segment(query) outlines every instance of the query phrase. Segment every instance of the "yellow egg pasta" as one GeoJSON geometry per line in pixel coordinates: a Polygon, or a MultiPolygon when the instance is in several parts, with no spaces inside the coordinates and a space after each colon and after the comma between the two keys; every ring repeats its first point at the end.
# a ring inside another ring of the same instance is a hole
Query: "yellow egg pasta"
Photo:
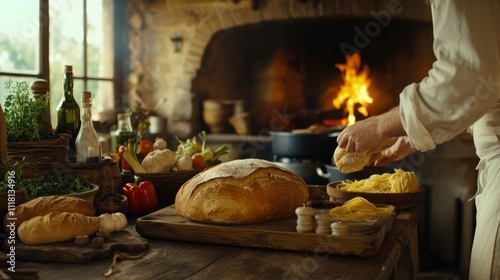
{"type": "Polygon", "coordinates": [[[341,190],[355,192],[378,193],[410,193],[419,191],[420,185],[414,172],[404,171],[396,168],[394,173],[375,174],[366,179],[360,180],[346,180],[337,184],[337,188],[341,190]]]}
{"type": "Polygon", "coordinates": [[[377,207],[362,197],[356,197],[347,201],[341,206],[330,209],[329,213],[331,217],[338,219],[341,221],[359,221],[372,220],[382,216],[390,215],[393,211],[391,208],[377,207]]]}

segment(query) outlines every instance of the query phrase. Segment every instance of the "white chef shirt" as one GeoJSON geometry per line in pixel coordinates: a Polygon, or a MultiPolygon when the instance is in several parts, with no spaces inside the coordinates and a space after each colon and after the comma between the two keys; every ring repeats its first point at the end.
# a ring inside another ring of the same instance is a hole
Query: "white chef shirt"
{"type": "Polygon", "coordinates": [[[500,135],[500,14],[500,0],[433,0],[431,4],[433,21],[434,43],[433,47],[437,59],[426,77],[419,83],[411,84],[404,89],[400,96],[400,114],[404,129],[409,137],[411,146],[418,150],[423,151],[434,149],[437,145],[453,138],[489,112],[491,116],[485,116],[474,129],[476,147],[480,150],[497,149],[500,144],[497,135],[500,135]],[[493,124],[486,120],[497,119],[493,124]],[[481,142],[476,141],[481,134],[481,142]]]}

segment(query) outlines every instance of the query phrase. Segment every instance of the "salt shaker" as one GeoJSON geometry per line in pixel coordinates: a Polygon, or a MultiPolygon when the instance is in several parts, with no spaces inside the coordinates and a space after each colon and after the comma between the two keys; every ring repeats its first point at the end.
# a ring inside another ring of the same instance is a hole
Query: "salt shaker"
{"type": "Polygon", "coordinates": [[[297,224],[296,228],[297,232],[304,233],[314,232],[313,231],[313,219],[314,211],[312,208],[303,206],[304,207],[299,207],[294,211],[297,215],[297,224]]]}
{"type": "Polygon", "coordinates": [[[315,217],[317,223],[317,227],[315,231],[318,234],[330,234],[331,232],[330,223],[331,219],[330,215],[326,214],[316,214],[315,217]]]}
{"type": "Polygon", "coordinates": [[[340,235],[348,235],[349,231],[349,225],[341,222],[335,222],[331,224],[331,234],[339,236],[340,235]]]}

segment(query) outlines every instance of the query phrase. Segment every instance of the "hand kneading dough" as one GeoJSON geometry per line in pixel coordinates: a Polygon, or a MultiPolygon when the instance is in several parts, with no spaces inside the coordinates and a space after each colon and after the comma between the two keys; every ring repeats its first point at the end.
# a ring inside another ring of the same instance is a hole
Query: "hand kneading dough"
{"type": "Polygon", "coordinates": [[[177,193],[175,201],[175,208],[180,215],[191,220],[208,223],[225,224],[245,224],[275,220],[289,217],[293,215],[296,208],[307,202],[309,198],[308,189],[303,179],[289,170],[278,166],[268,161],[257,159],[242,159],[219,164],[198,174],[184,184],[177,193]]]}
{"type": "Polygon", "coordinates": [[[388,140],[378,147],[374,149],[368,150],[364,152],[353,152],[349,153],[343,148],[337,146],[334,152],[333,158],[333,162],[337,167],[339,171],[345,174],[356,172],[361,170],[365,167],[370,165],[376,161],[382,151],[390,147],[394,142],[394,140],[388,140]]]}

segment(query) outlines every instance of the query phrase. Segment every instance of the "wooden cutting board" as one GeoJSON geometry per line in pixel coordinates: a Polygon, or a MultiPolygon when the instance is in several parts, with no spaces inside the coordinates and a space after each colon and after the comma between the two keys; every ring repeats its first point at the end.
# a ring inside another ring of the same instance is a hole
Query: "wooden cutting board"
{"type": "Polygon", "coordinates": [[[7,238],[4,242],[3,246],[6,253],[10,253],[10,246],[14,246],[16,259],[29,261],[44,262],[82,263],[105,258],[112,257],[115,251],[134,252],[143,251],[149,249],[149,245],[148,241],[135,233],[127,229],[117,232],[112,233],[109,239],[105,240],[104,245],[100,248],[91,245],[81,246],[77,245],[72,241],[43,245],[29,245],[23,244],[20,240],[16,239],[15,245],[7,244],[7,238]]]}
{"type": "Polygon", "coordinates": [[[392,227],[395,214],[381,218],[372,222],[362,222],[350,223],[350,235],[336,236],[328,234],[304,233],[296,233],[296,217],[270,222],[241,225],[220,225],[199,223],[188,220],[177,213],[174,205],[172,205],[137,219],[136,230],[141,236],[207,243],[253,247],[316,253],[325,253],[345,255],[353,255],[366,257],[376,255],[387,233],[392,227]]]}

